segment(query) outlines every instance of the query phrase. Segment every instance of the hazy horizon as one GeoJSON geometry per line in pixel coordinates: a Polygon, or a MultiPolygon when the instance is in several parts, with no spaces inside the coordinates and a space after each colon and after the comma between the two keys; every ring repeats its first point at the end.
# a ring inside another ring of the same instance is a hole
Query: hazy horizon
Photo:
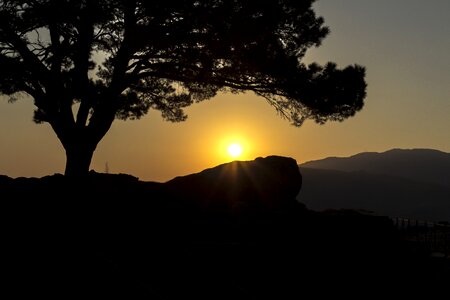
{"type": "MultiPolygon", "coordinates": [[[[188,121],[179,123],[163,122],[158,111],[153,111],[138,121],[115,121],[110,130],[98,146],[90,168],[103,173],[107,164],[111,173],[127,173],[146,181],[165,181],[177,176],[193,173],[233,160],[250,160],[261,156],[276,155],[292,157],[299,163],[333,156],[346,157],[362,152],[382,152],[395,148],[405,149],[424,148],[450,152],[450,56],[450,17],[450,1],[434,0],[426,2],[415,0],[386,1],[350,0],[337,1],[320,0],[315,3],[316,14],[323,16],[331,32],[319,48],[310,50],[307,55],[307,61],[322,63],[333,61],[341,67],[351,64],[359,64],[366,67],[368,88],[364,108],[352,118],[340,123],[335,122],[321,125],[308,121],[298,129],[280,117],[264,99],[251,94],[219,94],[214,99],[195,104],[187,109],[188,121]],[[243,155],[235,159],[227,155],[226,146],[233,142],[242,143],[243,155]]],[[[31,99],[20,99],[11,105],[2,97],[0,103],[0,174],[16,177],[40,177],[64,172],[65,152],[55,134],[48,124],[37,125],[32,122],[33,106],[31,99]]]]}

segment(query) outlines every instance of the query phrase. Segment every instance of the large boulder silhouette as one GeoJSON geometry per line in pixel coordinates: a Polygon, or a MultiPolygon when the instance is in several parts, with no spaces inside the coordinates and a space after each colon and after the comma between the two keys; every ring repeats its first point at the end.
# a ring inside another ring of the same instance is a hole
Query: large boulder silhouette
{"type": "Polygon", "coordinates": [[[166,187],[185,201],[202,209],[235,213],[248,211],[275,210],[288,209],[299,204],[295,199],[301,188],[302,178],[295,160],[291,158],[276,156],[271,156],[264,158],[258,158],[252,161],[235,161],[207,169],[199,173],[175,178],[165,183],[166,187]]]}

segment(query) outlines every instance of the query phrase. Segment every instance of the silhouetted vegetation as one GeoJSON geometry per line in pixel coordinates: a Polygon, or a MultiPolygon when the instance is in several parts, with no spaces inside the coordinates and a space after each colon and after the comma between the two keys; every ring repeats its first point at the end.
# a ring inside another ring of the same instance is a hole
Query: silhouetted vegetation
{"type": "Polygon", "coordinates": [[[39,0],[29,1],[1,0],[0,5],[0,92],[14,98],[24,92],[33,98],[36,109],[34,117],[35,122],[49,122],[67,153],[65,175],[87,175],[93,153],[97,145],[109,129],[114,119],[138,119],[152,109],[160,110],[164,118],[171,121],[183,121],[186,117],[182,109],[196,102],[212,98],[219,91],[243,92],[251,91],[265,98],[283,116],[299,127],[307,118],[322,124],[329,120],[341,121],[353,115],[362,108],[366,93],[365,68],[356,65],[338,69],[335,63],[306,65],[302,60],[307,50],[320,44],[329,31],[321,17],[317,17],[312,9],[313,0],[225,1],[221,0],[203,1],[134,1],[112,0],[80,1],[39,0]],[[76,117],[71,110],[77,104],[76,117]]]}
{"type": "Polygon", "coordinates": [[[448,294],[447,283],[450,277],[449,259],[430,257],[428,253],[411,248],[389,218],[372,216],[351,210],[337,210],[318,213],[307,209],[294,199],[302,182],[296,162],[288,158],[270,157],[249,162],[230,163],[163,183],[142,182],[133,176],[91,173],[85,178],[76,180],[60,175],[49,176],[40,179],[0,177],[1,202],[5,232],[2,237],[2,265],[4,293],[13,292],[18,297],[71,297],[176,299],[295,299],[309,296],[358,297],[362,295],[381,296],[397,294],[404,296],[426,292],[427,296],[448,294]],[[291,180],[285,180],[284,174],[291,174],[291,180]]]}

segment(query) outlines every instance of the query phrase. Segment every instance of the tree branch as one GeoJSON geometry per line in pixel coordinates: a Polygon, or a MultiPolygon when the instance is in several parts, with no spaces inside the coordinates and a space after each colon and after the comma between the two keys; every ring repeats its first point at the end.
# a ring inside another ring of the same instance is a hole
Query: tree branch
{"type": "Polygon", "coordinates": [[[75,92],[79,97],[81,101],[76,120],[76,127],[85,127],[89,113],[89,109],[91,108],[92,95],[90,93],[88,71],[89,73],[89,62],[91,54],[93,41],[94,41],[94,26],[88,2],[88,6],[84,9],[84,13],[81,15],[79,23],[77,25],[77,29],[79,34],[77,51],[74,55],[74,85],[75,92]]]}
{"type": "Polygon", "coordinates": [[[61,70],[62,61],[63,57],[61,52],[60,33],[57,26],[54,24],[50,24],[49,27],[50,35],[53,51],[53,57],[51,65],[51,70],[53,74],[58,75],[60,74],[61,70]]]}
{"type": "Polygon", "coordinates": [[[42,81],[47,85],[51,76],[50,72],[44,64],[34,55],[32,51],[29,50],[25,42],[13,31],[8,27],[4,25],[3,31],[7,37],[9,42],[14,48],[24,61],[25,65],[26,65],[31,69],[32,73],[36,74],[38,78],[42,81]]]}

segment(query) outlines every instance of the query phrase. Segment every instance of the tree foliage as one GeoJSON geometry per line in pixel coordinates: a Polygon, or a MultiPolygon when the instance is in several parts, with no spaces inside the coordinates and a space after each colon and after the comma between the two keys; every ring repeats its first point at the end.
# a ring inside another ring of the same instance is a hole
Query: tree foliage
{"type": "Polygon", "coordinates": [[[240,92],[251,91],[264,98],[295,125],[301,125],[306,118],[321,123],[331,120],[342,120],[353,115],[362,108],[366,88],[364,67],[354,65],[339,70],[333,62],[322,66],[304,63],[303,58],[309,48],[319,46],[329,31],[322,18],[317,16],[312,8],[313,0],[233,0],[191,1],[161,0],[144,1],[106,0],[44,0],[22,1],[0,0],[0,92],[9,95],[24,92],[32,96],[36,106],[35,121],[50,123],[67,150],[82,137],[95,146],[108,130],[114,118],[125,119],[138,119],[152,109],[160,110],[164,118],[171,121],[180,121],[186,118],[183,109],[193,103],[214,97],[220,91],[240,92]],[[72,105],[79,103],[77,115],[72,115],[72,105]]]}

